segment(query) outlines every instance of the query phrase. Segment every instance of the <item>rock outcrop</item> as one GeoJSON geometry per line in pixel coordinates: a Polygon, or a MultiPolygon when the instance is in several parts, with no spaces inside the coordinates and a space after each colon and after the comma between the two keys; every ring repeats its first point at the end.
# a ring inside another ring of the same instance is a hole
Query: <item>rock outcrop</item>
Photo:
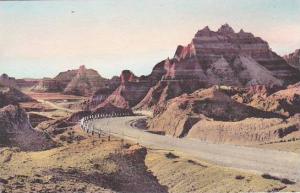
{"type": "Polygon", "coordinates": [[[2,74],[0,77],[0,84],[4,86],[11,87],[12,87],[16,88],[17,86],[17,82],[15,78],[14,77],[10,77],[6,74],[2,74]]]}
{"type": "Polygon", "coordinates": [[[282,58],[272,51],[267,42],[262,39],[242,30],[236,33],[229,25],[225,24],[217,31],[213,31],[206,27],[196,33],[191,43],[186,46],[178,46],[172,59],[168,59],[155,66],[152,73],[148,77],[149,80],[154,74],[159,75],[152,79],[155,83],[151,88],[145,98],[134,108],[139,109],[153,109],[154,105],[166,103],[168,99],[176,97],[184,93],[190,93],[200,88],[207,88],[213,85],[220,85],[244,87],[259,85],[264,85],[269,88],[278,87],[299,81],[300,77],[299,71],[291,66],[282,58]]]}
{"type": "Polygon", "coordinates": [[[94,110],[97,106],[103,102],[119,87],[120,83],[121,82],[119,77],[115,76],[107,80],[106,83],[105,87],[103,88],[98,89],[90,98],[84,101],[81,105],[82,109],[85,110],[94,110]]]}
{"type": "Polygon", "coordinates": [[[278,118],[272,118],[268,119],[260,118],[248,118],[240,121],[232,122],[217,121],[205,120],[201,120],[194,125],[189,131],[187,137],[194,138],[215,143],[247,144],[257,144],[276,141],[292,139],[300,134],[300,120],[299,116],[295,116],[286,120],[278,118]]]}
{"type": "Polygon", "coordinates": [[[38,79],[24,78],[22,79],[16,79],[16,83],[18,87],[18,88],[25,89],[29,89],[33,87],[38,84],[38,83],[42,80],[38,79]]]}
{"type": "Polygon", "coordinates": [[[149,129],[154,132],[167,134],[177,137],[186,137],[195,138],[216,143],[232,143],[237,144],[264,143],[264,142],[281,140],[282,138],[291,137],[297,132],[299,136],[300,120],[298,115],[287,119],[275,113],[264,111],[236,101],[231,95],[234,96],[235,92],[241,92],[243,91],[232,89],[226,89],[215,86],[211,88],[198,90],[191,94],[184,94],[168,101],[167,105],[155,109],[154,117],[149,124],[149,129]]]}
{"type": "Polygon", "coordinates": [[[12,104],[17,104],[21,102],[30,102],[35,100],[31,98],[15,88],[11,87],[4,86],[0,84],[0,108],[7,105],[12,104]]]}
{"type": "Polygon", "coordinates": [[[47,137],[47,135],[41,132],[34,130],[30,124],[27,114],[24,110],[17,106],[10,105],[0,109],[0,145],[2,146],[17,147],[25,151],[32,151],[43,150],[48,149],[54,146],[53,141],[47,137]]]}
{"type": "Polygon", "coordinates": [[[42,122],[46,121],[53,120],[53,119],[46,116],[41,115],[36,113],[31,112],[27,114],[29,115],[28,116],[31,126],[34,128],[39,124],[42,122]]]}
{"type": "Polygon", "coordinates": [[[262,117],[267,118],[274,117],[278,117],[277,115],[259,110],[241,103],[238,103],[225,93],[220,90],[216,87],[211,88],[202,90],[198,90],[191,94],[184,94],[169,101],[165,106],[155,109],[154,116],[149,128],[151,130],[163,132],[178,137],[184,137],[189,131],[192,126],[196,123],[201,120],[222,121],[239,121],[251,117],[262,117]]]}
{"type": "Polygon", "coordinates": [[[120,82],[121,80],[120,86],[102,103],[109,103],[117,107],[124,108],[130,108],[134,106],[145,97],[150,87],[150,82],[145,79],[145,77],[139,77],[135,76],[132,72],[128,70],[125,70],[121,73],[120,78],[120,82]]]}
{"type": "Polygon", "coordinates": [[[292,66],[300,70],[300,49],[296,49],[298,50],[294,50],[296,51],[292,53],[284,56],[284,58],[287,62],[288,63],[292,66]]]}
{"type": "Polygon", "coordinates": [[[38,84],[32,87],[32,90],[36,92],[62,92],[66,94],[70,94],[84,96],[90,96],[98,90],[106,87],[107,80],[101,77],[98,72],[92,69],[86,69],[85,66],[80,66],[80,68],[76,70],[70,70],[63,72],[59,73],[55,78],[45,78],[41,80],[38,84]]]}
{"type": "Polygon", "coordinates": [[[81,66],[77,73],[75,77],[72,78],[72,79],[64,89],[64,93],[69,94],[80,95],[85,96],[89,96],[91,95],[99,89],[105,87],[106,79],[102,78],[98,73],[97,71],[91,69],[87,69],[83,66],[81,66]]]}
{"type": "Polygon", "coordinates": [[[48,78],[44,78],[41,80],[35,85],[31,88],[32,91],[37,92],[61,92],[62,88],[62,86],[56,79],[48,78]]]}
{"type": "Polygon", "coordinates": [[[249,104],[252,106],[263,110],[266,111],[274,112],[281,115],[288,117],[292,116],[298,113],[300,113],[300,81],[299,83],[292,85],[288,86],[287,89],[284,89],[276,92],[267,97],[263,100],[254,100],[249,104]]]}

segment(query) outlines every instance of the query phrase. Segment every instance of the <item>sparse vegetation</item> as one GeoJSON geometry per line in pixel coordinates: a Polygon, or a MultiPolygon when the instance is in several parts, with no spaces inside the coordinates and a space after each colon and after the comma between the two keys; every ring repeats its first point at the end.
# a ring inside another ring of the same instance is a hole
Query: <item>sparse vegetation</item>
{"type": "Polygon", "coordinates": [[[289,185],[294,184],[296,183],[286,178],[281,178],[274,176],[273,176],[269,174],[265,173],[266,174],[262,174],[262,177],[266,179],[276,180],[281,182],[281,183],[289,185]]]}
{"type": "Polygon", "coordinates": [[[180,157],[170,152],[168,153],[166,153],[165,156],[169,159],[176,159],[180,157]]]}
{"type": "Polygon", "coordinates": [[[238,175],[234,177],[236,178],[234,179],[240,180],[245,179],[245,177],[240,175],[238,175]]]}

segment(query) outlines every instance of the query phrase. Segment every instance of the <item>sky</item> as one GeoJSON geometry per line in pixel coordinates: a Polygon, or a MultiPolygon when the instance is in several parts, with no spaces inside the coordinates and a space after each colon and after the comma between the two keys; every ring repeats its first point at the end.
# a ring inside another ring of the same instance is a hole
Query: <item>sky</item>
{"type": "Polygon", "coordinates": [[[75,69],[84,64],[88,68],[96,69],[102,76],[108,78],[114,75],[119,75],[123,69],[128,69],[138,75],[149,74],[155,64],[169,57],[173,57],[177,45],[185,45],[190,43],[195,33],[207,25],[213,30],[217,30],[222,24],[227,23],[233,27],[238,32],[241,28],[258,36],[269,42],[270,48],[281,55],[292,52],[300,47],[300,0],[128,0],[64,1],[24,1],[0,2],[0,72],[19,78],[32,78],[53,77],[60,72],[69,69],[75,69]]]}

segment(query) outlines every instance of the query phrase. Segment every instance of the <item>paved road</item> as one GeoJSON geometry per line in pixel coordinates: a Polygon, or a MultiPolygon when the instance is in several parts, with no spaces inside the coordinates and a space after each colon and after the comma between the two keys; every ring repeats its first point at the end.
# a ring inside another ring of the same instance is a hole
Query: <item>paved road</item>
{"type": "Polygon", "coordinates": [[[235,168],[254,171],[260,173],[268,173],[277,176],[300,182],[300,154],[289,152],[271,150],[224,144],[213,144],[194,139],[190,139],[186,138],[180,139],[169,136],[166,136],[154,134],[148,132],[134,127],[132,123],[141,118],[146,118],[143,116],[133,116],[129,117],[122,117],[108,118],[96,120],[91,125],[96,129],[100,129],[111,132],[114,135],[119,136],[123,136],[127,139],[136,141],[147,147],[159,148],[171,150],[179,151],[197,158],[208,160],[220,165],[235,168]]]}

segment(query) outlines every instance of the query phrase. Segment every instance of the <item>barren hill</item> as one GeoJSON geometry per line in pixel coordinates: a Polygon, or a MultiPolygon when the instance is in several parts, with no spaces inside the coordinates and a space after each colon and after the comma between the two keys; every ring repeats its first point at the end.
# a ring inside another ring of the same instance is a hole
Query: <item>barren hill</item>
{"type": "Polygon", "coordinates": [[[120,76],[120,82],[121,80],[119,87],[102,103],[110,103],[114,105],[115,106],[123,108],[129,108],[135,106],[139,101],[143,99],[143,98],[149,90],[150,86],[148,81],[143,80],[143,77],[136,77],[132,72],[128,70],[123,70],[120,76]]]}
{"type": "MultiPolygon", "coordinates": [[[[296,115],[285,120],[281,115],[271,112],[264,111],[236,101],[225,91],[217,87],[212,87],[212,88],[196,91],[191,94],[184,94],[171,100],[164,106],[157,107],[155,110],[155,114],[149,125],[149,129],[153,131],[168,134],[177,137],[188,137],[220,143],[220,142],[233,143],[255,143],[276,140],[280,140],[281,138],[294,136],[294,132],[299,134],[299,116],[296,115]]],[[[297,103],[294,107],[300,107],[297,103]]]]}
{"type": "Polygon", "coordinates": [[[39,92],[62,92],[66,94],[78,95],[85,96],[90,96],[98,90],[106,87],[107,80],[99,75],[98,72],[92,69],[86,69],[83,64],[79,69],[73,70],[69,70],[64,72],[60,72],[56,77],[52,78],[46,78],[42,79],[39,83],[32,87],[32,91],[39,92]]]}
{"type": "Polygon", "coordinates": [[[28,119],[26,112],[17,106],[10,105],[0,109],[0,146],[18,147],[22,150],[29,151],[42,150],[47,149],[54,146],[54,143],[42,133],[33,129],[28,119]]]}
{"type": "Polygon", "coordinates": [[[79,95],[88,96],[92,95],[95,92],[100,88],[106,87],[105,86],[106,79],[102,78],[98,73],[97,71],[90,69],[86,69],[85,66],[81,66],[77,73],[75,77],[72,78],[72,79],[64,89],[64,93],[69,94],[79,95]]]}
{"type": "Polygon", "coordinates": [[[251,33],[241,30],[237,33],[227,24],[220,26],[218,31],[213,31],[206,27],[196,33],[190,44],[186,46],[178,46],[173,58],[165,60],[154,67],[153,71],[149,77],[154,73],[159,74],[156,78],[157,83],[151,88],[146,96],[135,108],[140,109],[145,109],[152,108],[156,104],[164,103],[169,99],[180,95],[184,93],[190,93],[200,88],[206,88],[215,85],[221,85],[245,87],[256,85],[264,85],[268,87],[278,87],[299,81],[300,77],[299,71],[290,65],[281,57],[271,50],[267,42],[258,37],[256,37],[251,33]]]}
{"type": "Polygon", "coordinates": [[[298,68],[300,71],[300,49],[296,49],[298,50],[295,50],[295,52],[289,54],[284,56],[284,58],[287,62],[288,63],[296,68],[298,68]]]}
{"type": "Polygon", "coordinates": [[[4,86],[0,84],[0,108],[7,105],[12,104],[16,104],[20,102],[28,102],[33,101],[35,100],[31,98],[15,88],[4,86]]]}

